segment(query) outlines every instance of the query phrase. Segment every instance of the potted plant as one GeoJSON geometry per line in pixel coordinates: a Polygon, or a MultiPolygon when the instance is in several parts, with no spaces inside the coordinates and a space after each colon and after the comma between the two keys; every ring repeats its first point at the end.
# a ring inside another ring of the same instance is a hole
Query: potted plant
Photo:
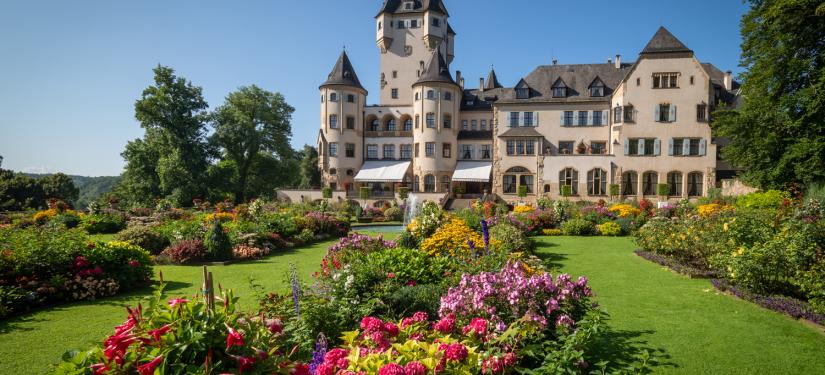
{"type": "Polygon", "coordinates": [[[400,187],[398,191],[398,195],[401,200],[405,200],[408,198],[409,194],[409,188],[405,186],[401,187],[400,187]]]}
{"type": "Polygon", "coordinates": [[[669,191],[669,187],[668,184],[658,184],[657,187],[657,193],[660,198],[660,201],[667,201],[669,191]]]}
{"type": "Polygon", "coordinates": [[[617,200],[620,194],[620,186],[617,184],[610,184],[609,187],[609,194],[612,200],[617,200]]]}
{"type": "Polygon", "coordinates": [[[572,186],[570,185],[563,185],[561,189],[561,195],[566,198],[568,198],[572,196],[573,194],[572,186]]]}
{"type": "Polygon", "coordinates": [[[453,188],[453,192],[456,199],[461,199],[463,196],[464,191],[462,187],[458,186],[457,186],[453,188]]]}
{"type": "Polygon", "coordinates": [[[518,194],[519,198],[523,201],[523,200],[527,195],[527,186],[522,185],[518,187],[518,194]]]}
{"type": "Polygon", "coordinates": [[[331,187],[327,186],[322,189],[322,196],[324,199],[328,199],[332,198],[332,191],[331,187]]]}

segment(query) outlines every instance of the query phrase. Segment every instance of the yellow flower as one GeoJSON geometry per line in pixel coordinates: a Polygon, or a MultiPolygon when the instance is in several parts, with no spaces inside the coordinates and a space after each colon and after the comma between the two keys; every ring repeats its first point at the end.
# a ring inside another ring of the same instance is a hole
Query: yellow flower
{"type": "Polygon", "coordinates": [[[723,229],[726,233],[729,229],[729,225],[728,223],[724,223],[723,228],[723,229]]]}
{"type": "Polygon", "coordinates": [[[520,206],[516,206],[514,209],[514,213],[531,213],[535,211],[535,210],[532,206],[528,205],[522,205],[520,206]]]}
{"type": "Polygon", "coordinates": [[[470,251],[468,240],[472,241],[477,249],[482,249],[484,245],[482,236],[467,226],[463,219],[452,218],[432,235],[424,240],[421,245],[421,249],[431,255],[439,255],[447,253],[453,256],[460,255],[468,255],[470,251]]]}

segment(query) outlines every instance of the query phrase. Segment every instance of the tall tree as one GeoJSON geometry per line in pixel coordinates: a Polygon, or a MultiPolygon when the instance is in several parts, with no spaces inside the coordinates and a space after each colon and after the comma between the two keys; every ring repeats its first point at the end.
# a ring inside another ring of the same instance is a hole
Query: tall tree
{"type": "Polygon", "coordinates": [[[39,182],[42,188],[44,196],[47,198],[56,198],[71,203],[75,202],[78,198],[79,194],[79,190],[75,185],[73,180],[68,176],[62,173],[57,173],[40,178],[39,182]]]}
{"type": "Polygon", "coordinates": [[[313,147],[305,144],[300,153],[300,178],[299,187],[304,189],[311,188],[318,188],[321,184],[321,176],[319,168],[319,156],[317,150],[313,147]]]}
{"type": "Polygon", "coordinates": [[[717,135],[729,137],[731,144],[723,149],[723,157],[746,170],[742,177],[745,181],[762,188],[779,188],[796,183],[808,184],[825,181],[825,53],[825,11],[821,0],[750,0],[751,10],[742,18],[741,29],[743,39],[741,65],[747,71],[741,75],[742,82],[741,91],[745,103],[737,110],[718,111],[715,115],[714,129],[717,135]]]}
{"type": "Polygon", "coordinates": [[[223,151],[225,159],[230,160],[236,169],[237,175],[233,192],[236,203],[244,202],[247,198],[250,186],[250,176],[254,166],[264,158],[271,162],[269,155],[277,162],[291,158],[293,151],[289,143],[291,136],[291,118],[294,108],[288,105],[281,93],[272,93],[254,85],[238,89],[227,96],[224,104],[213,113],[214,133],[211,138],[212,142],[223,151]]]}
{"type": "Polygon", "coordinates": [[[6,170],[0,170],[0,211],[13,211],[29,209],[37,209],[45,206],[45,199],[42,187],[37,180],[22,173],[16,173],[6,170]]]}
{"type": "Polygon", "coordinates": [[[209,163],[210,151],[206,137],[207,104],[202,95],[202,89],[183,78],[176,76],[171,68],[159,66],[154,69],[154,85],[146,88],[135,104],[135,117],[146,131],[144,138],[130,142],[122,154],[127,163],[119,191],[123,192],[134,201],[146,204],[158,197],[167,197],[182,205],[191,203],[192,198],[203,195],[206,191],[203,181],[209,163]]]}

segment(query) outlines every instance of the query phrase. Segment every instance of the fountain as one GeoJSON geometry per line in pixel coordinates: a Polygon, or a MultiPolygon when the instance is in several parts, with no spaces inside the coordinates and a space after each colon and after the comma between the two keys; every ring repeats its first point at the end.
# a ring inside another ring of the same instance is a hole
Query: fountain
{"type": "Polygon", "coordinates": [[[404,225],[405,227],[417,216],[420,209],[419,200],[418,195],[410,193],[408,196],[404,216],[404,225]]]}

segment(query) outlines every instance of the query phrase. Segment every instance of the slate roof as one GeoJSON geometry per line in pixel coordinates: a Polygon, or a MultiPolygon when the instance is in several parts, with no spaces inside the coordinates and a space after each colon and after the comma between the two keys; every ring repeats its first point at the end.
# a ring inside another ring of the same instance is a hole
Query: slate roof
{"type": "Polygon", "coordinates": [[[329,75],[327,80],[320,86],[322,87],[332,85],[345,85],[359,88],[366,91],[361,84],[349,59],[345,51],[343,51],[329,75]]]}
{"type": "Polygon", "coordinates": [[[420,13],[426,11],[437,11],[449,16],[449,14],[442,0],[415,0],[414,3],[413,9],[404,9],[403,5],[404,1],[400,0],[385,0],[377,16],[386,13],[391,13],[395,14],[402,13],[420,13]]]}
{"type": "Polygon", "coordinates": [[[464,89],[461,105],[461,111],[484,110],[491,110],[494,102],[496,102],[507,89],[501,88],[502,87],[490,90],[485,89],[482,93],[479,89],[464,89]]]}
{"type": "Polygon", "coordinates": [[[662,26],[657,31],[640,54],[674,53],[678,53],[682,52],[693,53],[690,49],[671,33],[667,29],[662,26]]]}
{"type": "Polygon", "coordinates": [[[493,138],[492,131],[486,130],[488,131],[482,131],[460,130],[456,139],[461,140],[490,140],[493,138]]]}
{"type": "Polygon", "coordinates": [[[498,102],[507,103],[554,102],[581,102],[602,101],[609,102],[610,96],[632,67],[631,63],[623,63],[619,69],[613,63],[599,63],[593,64],[545,65],[538,67],[522,80],[531,88],[531,96],[527,99],[516,99],[515,89],[503,89],[498,102]],[[603,97],[591,97],[589,87],[597,77],[605,84],[603,97]],[[552,87],[560,78],[567,87],[567,97],[552,97],[552,87]]]}
{"type": "Polygon", "coordinates": [[[536,131],[534,127],[512,127],[507,130],[503,133],[498,136],[501,137],[543,137],[543,135],[537,131],[536,131]]]}
{"type": "Polygon", "coordinates": [[[433,52],[427,65],[419,78],[414,84],[437,82],[445,83],[456,84],[451,75],[449,67],[440,51],[440,48],[436,48],[433,52]]]}
{"type": "Polygon", "coordinates": [[[485,87],[486,90],[491,90],[496,88],[500,88],[504,87],[499,83],[495,72],[494,69],[491,69],[488,75],[485,87]]]}

